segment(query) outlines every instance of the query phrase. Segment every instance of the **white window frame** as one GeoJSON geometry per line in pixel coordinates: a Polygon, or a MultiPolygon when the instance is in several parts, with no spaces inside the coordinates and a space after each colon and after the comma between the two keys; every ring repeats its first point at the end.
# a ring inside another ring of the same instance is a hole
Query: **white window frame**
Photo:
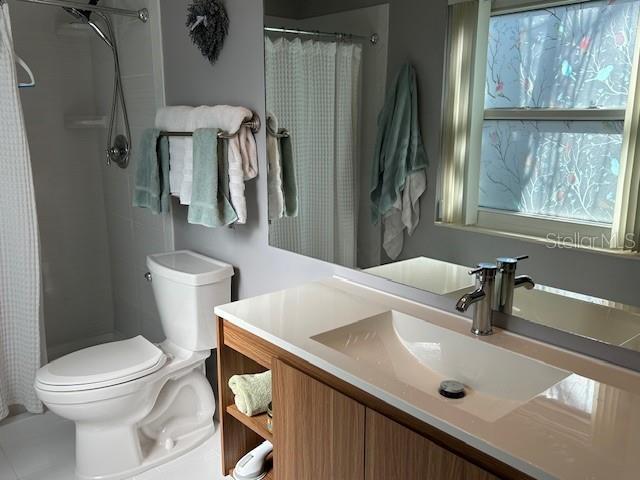
{"type": "MultiPolygon", "coordinates": [[[[534,108],[484,109],[490,18],[494,16],[582,2],[586,0],[479,0],[470,107],[469,153],[465,170],[463,209],[463,224],[487,230],[540,238],[552,242],[557,237],[568,238],[572,236],[577,240],[592,239],[589,246],[610,249],[623,249],[624,239],[616,239],[617,232],[625,231],[618,226],[620,214],[624,209],[623,203],[627,197],[624,193],[624,173],[627,169],[626,158],[621,158],[621,164],[613,225],[491,209],[479,206],[479,182],[481,155],[482,131],[485,120],[562,120],[624,121],[623,145],[629,145],[630,128],[625,127],[637,123],[637,119],[632,118],[631,106],[634,102],[634,96],[640,93],[631,89],[626,109],[538,109],[534,108]]],[[[636,59],[640,48],[640,25],[636,33],[636,59]]]]}

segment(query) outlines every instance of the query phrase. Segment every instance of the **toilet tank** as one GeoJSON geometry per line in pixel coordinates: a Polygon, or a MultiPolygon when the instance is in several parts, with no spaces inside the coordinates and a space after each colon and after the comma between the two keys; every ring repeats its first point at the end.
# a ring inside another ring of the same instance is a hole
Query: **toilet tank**
{"type": "Polygon", "coordinates": [[[214,307],[230,302],[231,292],[231,278],[233,274],[233,266],[187,250],[147,256],[147,263],[151,276],[151,283],[160,318],[167,340],[182,348],[192,351],[209,350],[217,347],[216,323],[214,319],[214,307]]]}

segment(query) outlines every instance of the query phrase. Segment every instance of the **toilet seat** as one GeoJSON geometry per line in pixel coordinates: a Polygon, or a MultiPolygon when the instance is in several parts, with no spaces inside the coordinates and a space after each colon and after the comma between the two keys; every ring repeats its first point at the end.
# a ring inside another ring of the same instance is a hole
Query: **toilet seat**
{"type": "Polygon", "coordinates": [[[103,388],[132,381],[151,374],[162,368],[168,358],[162,350],[140,335],[131,339],[103,344],[81,350],[62,357],[46,365],[39,370],[36,377],[37,389],[54,392],[75,392],[103,388]]]}

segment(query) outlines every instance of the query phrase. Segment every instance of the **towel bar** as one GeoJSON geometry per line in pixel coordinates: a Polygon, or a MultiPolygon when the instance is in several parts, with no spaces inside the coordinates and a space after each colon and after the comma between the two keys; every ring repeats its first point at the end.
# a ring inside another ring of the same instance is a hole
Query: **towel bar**
{"type": "Polygon", "coordinates": [[[288,130],[283,128],[278,130],[278,132],[276,132],[271,128],[267,125],[267,134],[275,138],[289,138],[290,134],[288,130]]]}
{"type": "MultiPolygon", "coordinates": [[[[249,120],[242,123],[242,127],[249,127],[254,134],[258,132],[261,128],[261,124],[259,115],[254,112],[253,117],[249,120]]],[[[191,137],[193,134],[193,132],[165,131],[161,131],[159,136],[168,137],[191,137]]],[[[225,139],[230,139],[235,137],[239,133],[218,132],[218,138],[225,139]]]]}

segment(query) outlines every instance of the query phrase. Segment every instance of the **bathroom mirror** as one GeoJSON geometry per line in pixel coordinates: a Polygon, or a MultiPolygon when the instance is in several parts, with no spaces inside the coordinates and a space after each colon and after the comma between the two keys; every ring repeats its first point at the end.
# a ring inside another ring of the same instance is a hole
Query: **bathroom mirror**
{"type": "Polygon", "coordinates": [[[267,139],[269,166],[269,241],[272,246],[365,272],[445,297],[453,308],[458,297],[475,286],[468,267],[500,257],[529,255],[518,267],[518,274],[529,274],[537,284],[534,290],[516,289],[512,315],[549,327],[615,345],[640,350],[640,301],[637,284],[640,277],[638,185],[640,181],[640,157],[637,134],[631,127],[640,119],[640,92],[638,78],[640,0],[565,2],[543,0],[445,1],[394,0],[384,3],[373,0],[319,1],[265,0],[265,86],[269,125],[267,139]]]}

